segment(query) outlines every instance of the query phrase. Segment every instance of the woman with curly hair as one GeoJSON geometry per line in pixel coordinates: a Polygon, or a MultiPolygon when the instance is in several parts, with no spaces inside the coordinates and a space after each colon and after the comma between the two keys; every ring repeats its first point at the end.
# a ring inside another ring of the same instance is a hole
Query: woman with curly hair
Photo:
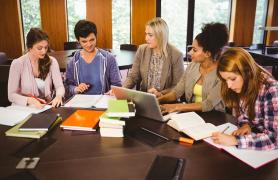
{"type": "Polygon", "coordinates": [[[162,112],[187,111],[204,111],[202,112],[210,111],[214,109],[224,111],[224,105],[222,99],[221,101],[220,92],[221,82],[217,75],[216,71],[218,62],[218,58],[221,52],[223,46],[227,43],[228,39],[228,32],[227,28],[224,24],[218,23],[210,23],[204,25],[201,33],[197,35],[193,42],[192,47],[189,53],[191,57],[192,61],[188,66],[185,72],[179,82],[176,86],[172,91],[158,98],[160,103],[164,103],[177,101],[182,95],[186,95],[185,96],[186,103],[182,103],[168,104],[161,105],[162,112]]]}

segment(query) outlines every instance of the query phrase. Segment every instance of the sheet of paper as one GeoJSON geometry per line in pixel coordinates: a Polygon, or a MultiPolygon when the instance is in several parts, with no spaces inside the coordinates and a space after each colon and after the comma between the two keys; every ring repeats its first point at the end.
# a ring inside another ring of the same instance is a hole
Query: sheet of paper
{"type": "Polygon", "coordinates": [[[6,108],[2,107],[0,107],[0,115],[1,113],[0,120],[0,124],[9,126],[13,126],[19,123],[27,118],[31,115],[29,112],[27,112],[16,110],[6,108]]]}

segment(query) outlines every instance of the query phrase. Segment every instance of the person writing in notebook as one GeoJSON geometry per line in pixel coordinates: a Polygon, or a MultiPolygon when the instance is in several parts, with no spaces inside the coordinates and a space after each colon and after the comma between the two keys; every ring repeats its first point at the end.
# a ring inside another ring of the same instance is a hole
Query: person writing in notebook
{"type": "Polygon", "coordinates": [[[238,124],[239,128],[230,135],[224,134],[219,132],[214,133],[212,137],[215,143],[231,146],[236,145],[238,148],[247,149],[263,150],[278,149],[278,83],[268,72],[258,65],[247,51],[241,48],[230,48],[221,56],[217,71],[222,83],[221,94],[227,107],[232,109],[234,116],[236,116],[238,120],[238,124]]]}
{"type": "Polygon", "coordinates": [[[96,47],[97,37],[97,29],[96,25],[92,22],[85,20],[79,20],[75,26],[74,30],[75,36],[77,40],[80,44],[82,48],[81,50],[77,50],[74,55],[70,61],[67,65],[66,72],[65,87],[66,85],[67,98],[75,94],[83,93],[86,94],[103,94],[109,92],[111,85],[118,86],[122,86],[120,77],[119,70],[117,63],[113,55],[107,51],[96,47]]]}
{"type": "Polygon", "coordinates": [[[166,23],[163,19],[159,18],[155,18],[146,23],[145,29],[145,36],[146,44],[140,45],[136,53],[134,62],[131,70],[126,80],[122,86],[130,89],[139,84],[141,91],[148,92],[155,94],[156,96],[160,96],[170,91],[178,82],[180,78],[184,71],[183,60],[183,55],[178,49],[171,45],[168,41],[169,34],[168,27],[166,23]]]}
{"type": "Polygon", "coordinates": [[[26,45],[28,49],[27,53],[17,59],[13,60],[10,69],[9,73],[8,88],[8,100],[14,104],[34,106],[38,108],[43,108],[45,105],[45,103],[51,103],[54,108],[62,104],[62,98],[64,95],[65,91],[59,67],[57,60],[53,57],[47,55],[49,44],[48,36],[45,32],[38,28],[31,28],[27,35],[26,40],[26,45]],[[54,84],[55,91],[52,89],[54,84]]]}
{"type": "Polygon", "coordinates": [[[189,111],[204,111],[202,112],[210,111],[214,109],[217,110],[224,111],[224,104],[220,96],[220,92],[221,82],[217,76],[216,71],[218,63],[218,58],[221,52],[223,46],[227,43],[228,39],[228,33],[227,28],[224,24],[218,23],[210,23],[204,25],[201,32],[196,37],[193,42],[192,48],[189,53],[191,57],[192,61],[188,66],[180,81],[172,91],[158,98],[158,100],[161,104],[164,103],[161,107],[162,112],[189,111]],[[165,104],[169,102],[174,102],[178,100],[182,95],[186,95],[185,96],[186,103],[181,103],[165,104]]]}

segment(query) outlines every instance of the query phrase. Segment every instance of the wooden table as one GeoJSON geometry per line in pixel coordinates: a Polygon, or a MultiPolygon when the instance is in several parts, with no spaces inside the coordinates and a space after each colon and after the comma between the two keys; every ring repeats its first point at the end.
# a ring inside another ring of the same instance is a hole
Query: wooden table
{"type": "MultiPolygon", "coordinates": [[[[136,52],[134,51],[122,50],[112,49],[111,52],[115,57],[119,68],[121,70],[126,69],[130,69],[132,66],[136,52]]],[[[73,53],[77,50],[66,50],[64,51],[58,51],[50,52],[49,55],[55,57],[59,63],[60,69],[63,72],[65,72],[68,61],[71,57],[68,57],[73,55],[73,53]]]]}
{"type": "MultiPolygon", "coordinates": [[[[73,133],[70,131],[63,131],[57,128],[50,132],[40,140],[32,140],[23,138],[7,137],[3,133],[10,128],[5,126],[0,126],[0,140],[1,144],[0,153],[0,178],[11,176],[17,174],[22,180],[24,176],[50,180],[63,179],[85,179],[104,180],[108,179],[119,180],[125,179],[140,180],[145,178],[152,163],[157,155],[164,155],[178,157],[186,159],[186,163],[182,179],[189,180],[209,179],[216,180],[236,180],[249,180],[273,180],[278,178],[278,161],[272,162],[256,170],[225,152],[217,149],[210,145],[202,141],[196,142],[192,145],[182,145],[171,141],[155,147],[151,147],[129,136],[122,138],[106,138],[100,137],[99,132],[84,134],[73,133]],[[34,170],[24,171],[15,169],[16,164],[18,163],[21,157],[30,155],[40,157],[40,162],[34,170]],[[53,141],[55,142],[48,146],[44,144],[53,141]]],[[[169,138],[175,138],[181,136],[178,132],[163,123],[139,117],[135,117],[127,121],[127,133],[139,126],[143,126],[169,138]]],[[[233,117],[227,114],[219,112],[199,113],[207,122],[211,122],[216,125],[230,121],[234,121],[233,117]]],[[[60,113],[64,119],[70,115],[74,109],[59,108],[52,109],[47,113],[60,113]]]]}

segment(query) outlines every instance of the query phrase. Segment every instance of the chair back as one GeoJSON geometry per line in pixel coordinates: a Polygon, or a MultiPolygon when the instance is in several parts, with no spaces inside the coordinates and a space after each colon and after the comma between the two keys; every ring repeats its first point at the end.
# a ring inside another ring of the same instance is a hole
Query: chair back
{"type": "Polygon", "coordinates": [[[133,51],[137,51],[138,46],[133,44],[121,44],[120,46],[120,50],[126,50],[133,51]]]}
{"type": "Polygon", "coordinates": [[[0,65],[5,64],[7,63],[8,59],[6,55],[6,53],[2,52],[0,52],[0,65]]]}
{"type": "Polygon", "coordinates": [[[9,73],[10,65],[0,65],[0,106],[9,106],[11,104],[8,99],[8,83],[9,73]]]}
{"type": "Polygon", "coordinates": [[[75,41],[71,42],[64,42],[64,50],[70,50],[77,49],[81,49],[81,47],[79,43],[75,41]]]}

